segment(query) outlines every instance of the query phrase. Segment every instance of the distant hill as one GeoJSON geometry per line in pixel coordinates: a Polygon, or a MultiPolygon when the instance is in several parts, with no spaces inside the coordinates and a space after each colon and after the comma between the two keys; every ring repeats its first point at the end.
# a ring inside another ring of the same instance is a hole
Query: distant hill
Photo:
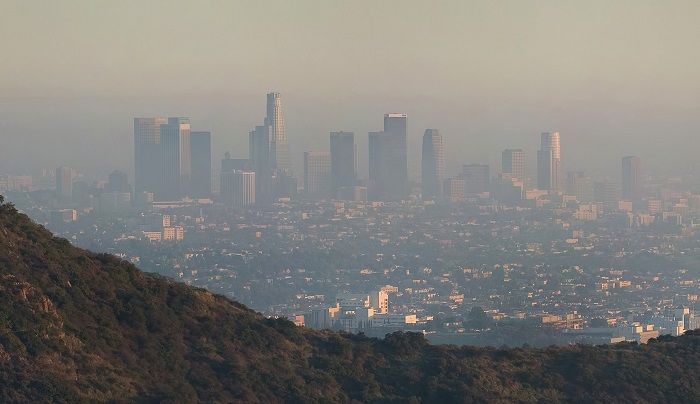
{"type": "Polygon", "coordinates": [[[394,333],[381,340],[354,335],[300,328],[285,320],[269,319],[221,296],[140,271],[132,265],[113,256],[76,249],[0,200],[0,402],[162,402],[329,403],[374,402],[378,403],[527,402],[700,402],[700,335],[694,332],[679,338],[661,338],[646,345],[626,344],[604,347],[574,346],[539,349],[499,349],[429,345],[420,333],[394,333]]]}

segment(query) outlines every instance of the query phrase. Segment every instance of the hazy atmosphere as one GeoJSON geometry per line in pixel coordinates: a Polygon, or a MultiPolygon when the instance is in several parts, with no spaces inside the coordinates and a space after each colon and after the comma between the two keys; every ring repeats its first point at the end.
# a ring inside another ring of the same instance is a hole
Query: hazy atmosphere
{"type": "Polygon", "coordinates": [[[700,403],[700,162],[700,1],[387,1],[199,1],[5,0],[0,3],[0,338],[0,403],[50,402],[275,403],[666,403],[700,403]]]}
{"type": "Polygon", "coordinates": [[[697,50],[699,2],[603,1],[577,2],[531,1],[474,2],[362,1],[351,2],[319,1],[285,2],[65,1],[61,2],[5,1],[0,16],[0,47],[4,50],[0,78],[1,170],[16,173],[64,165],[106,173],[118,168],[133,177],[133,118],[139,116],[190,116],[193,129],[212,131],[212,155],[215,162],[228,150],[235,157],[247,157],[248,132],[263,122],[266,92],[282,93],[286,127],[295,171],[300,171],[303,150],[327,150],[329,131],[355,131],[359,152],[359,174],[366,177],[367,131],[380,130],[384,112],[408,113],[409,178],[418,179],[420,170],[420,138],[426,128],[438,128],[445,139],[448,174],[457,172],[462,163],[489,163],[496,169],[503,148],[523,148],[532,164],[540,131],[560,131],[566,170],[585,170],[596,177],[617,173],[620,155],[640,155],[646,170],[661,174],[682,174],[694,169],[700,123],[700,54],[697,50]]]}

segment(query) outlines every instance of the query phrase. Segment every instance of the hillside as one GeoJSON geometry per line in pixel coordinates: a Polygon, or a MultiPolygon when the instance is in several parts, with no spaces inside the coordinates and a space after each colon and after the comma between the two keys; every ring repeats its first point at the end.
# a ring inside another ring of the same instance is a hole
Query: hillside
{"type": "Polygon", "coordinates": [[[662,338],[647,345],[623,344],[612,347],[571,346],[542,349],[498,349],[429,345],[420,333],[393,333],[383,340],[300,328],[285,320],[268,319],[228,299],[154,275],[143,273],[132,265],[113,256],[77,249],[5,204],[0,205],[0,402],[341,402],[556,402],[560,401],[651,402],[700,402],[700,334],[694,332],[679,338],[662,338]]]}

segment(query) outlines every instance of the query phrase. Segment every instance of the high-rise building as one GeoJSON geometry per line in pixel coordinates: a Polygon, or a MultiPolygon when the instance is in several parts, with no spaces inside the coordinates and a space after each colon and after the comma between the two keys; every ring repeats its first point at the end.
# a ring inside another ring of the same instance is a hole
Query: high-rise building
{"type": "Polygon", "coordinates": [[[622,198],[631,201],[638,207],[642,199],[641,159],[637,156],[627,156],[622,158],[622,171],[621,194],[622,198]]]}
{"type": "Polygon", "coordinates": [[[153,118],[134,118],[134,141],[135,163],[135,189],[137,193],[144,192],[156,192],[160,189],[161,171],[160,126],[166,123],[166,119],[162,117],[157,117],[153,118]]]}
{"type": "Polygon", "coordinates": [[[330,198],[332,194],[331,157],[331,153],[323,151],[310,151],[304,153],[304,180],[305,194],[307,198],[318,199],[330,198]]]}
{"type": "Polygon", "coordinates": [[[407,114],[391,114],[384,115],[384,132],[369,132],[369,158],[370,200],[400,200],[406,197],[408,192],[408,180],[406,134],[406,127],[407,114]]]}
{"type": "Polygon", "coordinates": [[[190,125],[189,118],[183,117],[172,117],[168,119],[168,123],[160,126],[161,166],[161,184],[157,197],[160,200],[174,200],[189,196],[191,177],[190,144],[190,125]]]}
{"type": "Polygon", "coordinates": [[[596,181],[594,184],[594,200],[597,202],[601,202],[606,209],[612,210],[617,209],[620,194],[619,189],[619,184],[611,179],[607,178],[602,181],[596,181]]]}
{"type": "Polygon", "coordinates": [[[243,207],[249,205],[254,204],[256,200],[255,183],[255,173],[237,170],[233,171],[221,172],[221,195],[223,202],[226,206],[237,207],[243,207]]]}
{"type": "Polygon", "coordinates": [[[220,202],[226,206],[233,207],[234,205],[234,196],[235,192],[234,187],[234,170],[228,171],[222,171],[220,174],[220,202]]]}
{"type": "Polygon", "coordinates": [[[502,153],[502,174],[510,174],[510,178],[515,178],[521,181],[525,181],[525,159],[523,149],[505,149],[502,153]]]}
{"type": "Polygon", "coordinates": [[[297,196],[298,186],[297,178],[292,175],[288,170],[278,169],[273,171],[270,179],[271,189],[271,194],[273,199],[288,198],[294,198],[297,196]]]}
{"type": "Polygon", "coordinates": [[[444,180],[443,192],[446,198],[451,201],[459,201],[463,200],[467,198],[466,183],[464,179],[459,177],[452,177],[444,180]]]}
{"type": "Polygon", "coordinates": [[[407,152],[407,114],[390,113],[384,115],[384,131],[390,138],[390,147],[385,152],[385,157],[388,161],[387,168],[387,177],[388,195],[391,200],[399,200],[405,198],[408,193],[408,175],[407,152]]]}
{"type": "Polygon", "coordinates": [[[513,176],[509,173],[502,173],[490,182],[490,196],[499,201],[511,204],[516,204],[522,200],[524,188],[524,182],[513,176]]]}
{"type": "Polygon", "coordinates": [[[271,158],[270,148],[272,132],[271,126],[267,125],[256,126],[255,130],[250,132],[249,141],[249,159],[252,167],[252,171],[256,173],[255,177],[256,185],[256,201],[267,203],[272,196],[271,189],[271,181],[272,169],[270,160],[271,158]]]}
{"type": "Polygon", "coordinates": [[[443,139],[437,129],[426,129],[423,137],[422,150],[422,195],[423,199],[443,198],[443,184],[445,177],[445,165],[443,139]]]}
{"type": "Polygon", "coordinates": [[[191,173],[191,189],[190,196],[194,198],[211,198],[211,136],[210,132],[193,131],[190,133],[191,173]]]}
{"type": "Polygon", "coordinates": [[[281,99],[280,93],[273,92],[267,94],[267,114],[263,125],[270,127],[270,164],[273,169],[279,169],[291,171],[291,161],[290,148],[285,135],[284,121],[282,116],[281,99]]]}
{"type": "Polygon", "coordinates": [[[352,187],[356,185],[357,179],[357,159],[356,146],[354,140],[354,132],[330,132],[331,171],[333,184],[333,197],[337,197],[337,189],[341,187],[352,187]]]}
{"type": "Polygon", "coordinates": [[[564,186],[563,169],[561,164],[560,147],[560,136],[559,132],[543,132],[541,135],[541,147],[537,154],[537,185],[538,189],[560,191],[564,190],[564,186]]]}
{"type": "Polygon", "coordinates": [[[73,185],[74,169],[69,167],[59,167],[55,170],[56,184],[56,198],[59,203],[71,203],[73,199],[73,185]]]}
{"type": "Polygon", "coordinates": [[[256,203],[267,203],[279,197],[290,197],[296,194],[296,180],[291,173],[291,163],[290,148],[285,135],[285,129],[282,114],[280,93],[267,93],[267,102],[266,115],[263,126],[256,126],[255,131],[250,132],[249,143],[249,157],[251,166],[256,175],[256,203]]]}
{"type": "Polygon", "coordinates": [[[240,207],[254,204],[256,200],[255,183],[255,172],[235,171],[234,174],[234,206],[240,207]]]}
{"type": "MultiPolygon", "coordinates": [[[[72,187],[72,201],[76,207],[82,210],[91,208],[95,208],[96,193],[94,188],[89,185],[87,181],[82,180],[80,181],[74,181],[72,187]]],[[[130,188],[128,185],[127,183],[127,187],[130,188]]],[[[109,184],[107,187],[109,188],[109,184]]]]}
{"type": "Polygon", "coordinates": [[[588,203],[593,200],[593,183],[590,178],[586,177],[582,171],[567,171],[566,194],[569,195],[575,196],[579,202],[588,203]]]}
{"type": "Polygon", "coordinates": [[[466,194],[472,196],[488,191],[490,186],[490,169],[489,165],[477,164],[462,165],[462,172],[460,176],[465,182],[466,194]]]}
{"type": "Polygon", "coordinates": [[[127,193],[131,193],[131,188],[128,182],[127,174],[118,170],[116,170],[108,175],[108,183],[105,191],[110,192],[127,193]]]}
{"type": "Polygon", "coordinates": [[[387,176],[389,162],[386,156],[388,154],[387,149],[391,148],[391,139],[389,135],[384,132],[369,132],[368,137],[369,184],[368,195],[369,199],[374,200],[379,200],[388,199],[387,176]]]}

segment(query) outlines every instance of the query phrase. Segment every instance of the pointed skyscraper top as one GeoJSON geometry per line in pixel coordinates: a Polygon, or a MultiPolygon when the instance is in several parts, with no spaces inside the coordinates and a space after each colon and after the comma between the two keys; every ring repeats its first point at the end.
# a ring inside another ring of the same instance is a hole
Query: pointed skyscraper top
{"type": "Polygon", "coordinates": [[[275,92],[267,93],[267,114],[265,120],[265,125],[268,125],[272,127],[272,141],[286,141],[284,129],[284,124],[281,107],[281,98],[280,93],[275,92]]]}

